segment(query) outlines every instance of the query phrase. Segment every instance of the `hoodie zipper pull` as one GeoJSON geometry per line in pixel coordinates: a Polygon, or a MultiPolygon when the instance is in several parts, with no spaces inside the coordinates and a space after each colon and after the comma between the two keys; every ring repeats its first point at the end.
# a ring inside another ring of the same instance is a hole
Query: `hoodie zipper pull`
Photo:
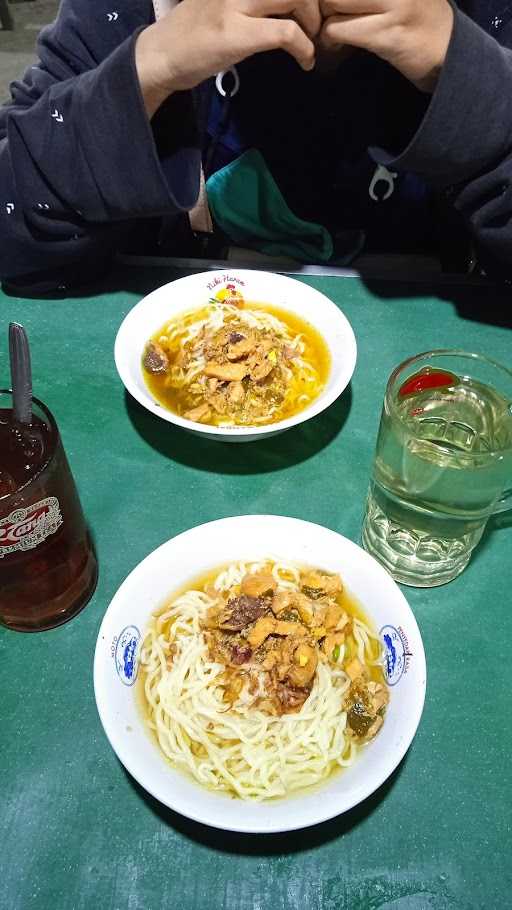
{"type": "Polygon", "coordinates": [[[374,173],[369,189],[369,194],[372,200],[377,201],[375,202],[386,201],[393,194],[395,187],[395,180],[398,176],[397,172],[389,171],[384,165],[378,165],[374,173]],[[384,194],[379,196],[375,193],[378,182],[382,182],[387,185],[384,194]]]}

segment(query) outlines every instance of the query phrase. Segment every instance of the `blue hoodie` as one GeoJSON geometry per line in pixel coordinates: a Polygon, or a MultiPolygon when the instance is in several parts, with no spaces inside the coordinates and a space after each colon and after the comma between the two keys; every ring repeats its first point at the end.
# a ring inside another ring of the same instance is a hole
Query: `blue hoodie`
{"type": "MultiPolygon", "coordinates": [[[[455,23],[446,62],[432,98],[422,94],[389,66],[370,54],[356,53],[329,79],[302,72],[292,59],[281,53],[258,55],[239,65],[241,89],[231,103],[229,119],[216,145],[211,167],[217,169],[247,148],[259,147],[290,208],[301,218],[318,221],[330,229],[364,228],[369,250],[435,248],[443,231],[459,223],[472,239],[486,268],[507,277],[512,271],[512,51],[512,2],[467,2],[455,10],[455,23]],[[369,191],[379,164],[398,175],[390,199],[372,198],[369,191]]],[[[126,0],[118,11],[111,0],[95,0],[92,13],[89,0],[63,0],[57,20],[42,32],[37,43],[40,61],[12,86],[12,102],[0,109],[0,278],[11,285],[37,292],[82,283],[107,268],[116,252],[128,247],[176,253],[186,214],[198,195],[199,171],[222,115],[212,79],[194,92],[177,93],[167,100],[150,123],[146,115],[133,61],[137,33],[154,20],[152,0],[126,0]]]]}

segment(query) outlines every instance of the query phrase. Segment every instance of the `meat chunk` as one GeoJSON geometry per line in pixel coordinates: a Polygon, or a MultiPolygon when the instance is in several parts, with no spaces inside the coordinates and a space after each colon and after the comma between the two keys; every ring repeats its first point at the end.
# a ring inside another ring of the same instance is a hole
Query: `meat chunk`
{"type": "Polygon", "coordinates": [[[306,643],[300,643],[296,649],[294,655],[294,662],[288,674],[289,681],[295,686],[302,687],[308,685],[314,677],[318,663],[318,658],[316,650],[311,646],[306,643]]]}
{"type": "Polygon", "coordinates": [[[387,688],[382,683],[378,683],[374,681],[368,682],[368,690],[370,695],[372,709],[376,714],[389,703],[389,694],[387,688]]]}
{"type": "Polygon", "coordinates": [[[275,364],[271,358],[267,356],[267,353],[263,351],[257,350],[249,359],[247,363],[250,369],[250,376],[253,381],[258,382],[266,378],[274,368],[275,364]]]}
{"type": "Polygon", "coordinates": [[[208,610],[205,617],[202,619],[201,624],[202,628],[211,629],[217,629],[219,625],[219,616],[222,609],[219,605],[216,604],[211,607],[208,610]]]}
{"type": "Polygon", "coordinates": [[[314,611],[312,625],[316,627],[325,627],[325,621],[327,610],[327,606],[322,603],[317,602],[314,604],[313,611],[314,611]]]}
{"type": "Polygon", "coordinates": [[[281,636],[304,636],[306,633],[306,629],[300,623],[280,620],[275,621],[274,633],[281,636]]]}
{"type": "Polygon", "coordinates": [[[208,648],[209,659],[214,662],[226,665],[230,664],[233,646],[237,642],[233,642],[231,635],[222,633],[218,630],[204,632],[208,648]]]}
{"type": "Polygon", "coordinates": [[[237,381],[238,382],[230,382],[228,389],[228,398],[229,402],[233,405],[241,404],[245,398],[245,391],[243,386],[241,382],[237,381]]]}
{"type": "Polygon", "coordinates": [[[363,739],[374,722],[375,716],[371,709],[369,694],[366,686],[358,682],[352,683],[344,702],[344,707],[347,712],[347,722],[348,732],[359,738],[363,739]]]}
{"type": "Polygon", "coordinates": [[[310,694],[310,690],[305,687],[297,687],[283,683],[278,683],[276,687],[276,697],[279,707],[281,713],[291,713],[299,710],[305,702],[310,694]]]}
{"type": "Polygon", "coordinates": [[[243,594],[229,600],[226,609],[221,612],[219,619],[219,627],[224,630],[233,631],[240,631],[263,616],[267,609],[267,605],[263,599],[252,597],[243,594]]]}
{"type": "Polygon", "coordinates": [[[204,422],[208,421],[211,417],[211,410],[209,406],[205,401],[203,403],[194,408],[193,408],[183,413],[184,418],[196,422],[204,422]]]}
{"type": "Polygon", "coordinates": [[[347,714],[347,727],[349,732],[356,737],[362,740],[366,737],[376,718],[368,712],[363,703],[359,702],[355,702],[350,708],[347,714]]]}
{"type": "Polygon", "coordinates": [[[272,615],[267,615],[261,617],[247,636],[247,640],[252,647],[256,649],[272,634],[283,636],[302,636],[306,634],[304,627],[300,623],[282,621],[276,620],[272,615]]]}
{"type": "Polygon", "coordinates": [[[308,626],[312,624],[313,618],[313,605],[309,599],[305,595],[300,592],[294,592],[293,597],[293,606],[297,611],[302,621],[308,626]]]}
{"type": "Polygon", "coordinates": [[[169,363],[168,357],[162,346],[155,342],[150,341],[146,347],[143,359],[143,365],[147,371],[156,374],[163,373],[167,370],[169,363]]]}
{"type": "Polygon", "coordinates": [[[261,662],[261,669],[268,671],[272,670],[279,665],[280,661],[280,654],[278,650],[270,648],[266,651],[261,662]]]}
{"type": "Polygon", "coordinates": [[[208,395],[208,401],[211,407],[219,414],[223,415],[229,410],[227,394],[228,387],[220,385],[219,386],[216,391],[208,395]]]}
{"type": "Polygon", "coordinates": [[[242,593],[253,597],[268,596],[272,595],[277,588],[277,584],[273,576],[268,572],[256,572],[254,573],[247,573],[243,578],[241,584],[241,589],[242,593]]]}
{"type": "Polygon", "coordinates": [[[289,610],[292,608],[293,600],[293,593],[287,590],[283,590],[276,593],[272,601],[271,607],[273,612],[277,616],[281,613],[289,610]]]}
{"type": "Polygon", "coordinates": [[[343,590],[340,575],[326,575],[315,571],[311,571],[306,573],[302,576],[301,583],[303,593],[314,600],[325,596],[339,593],[343,590]]]}
{"type": "Polygon", "coordinates": [[[344,702],[344,707],[347,712],[347,733],[363,742],[367,742],[376,735],[383,722],[384,707],[388,700],[388,694],[382,684],[369,682],[367,685],[360,676],[351,686],[344,702]],[[384,689],[385,695],[381,694],[380,688],[384,689]],[[376,705],[384,700],[377,710],[376,705]],[[380,697],[376,699],[377,691],[380,697]]]}
{"type": "Polygon", "coordinates": [[[241,381],[250,372],[246,363],[230,363],[222,364],[214,360],[212,360],[205,365],[203,372],[206,376],[216,378],[225,381],[241,381]]]}
{"type": "Polygon", "coordinates": [[[295,610],[302,622],[309,626],[313,620],[313,606],[310,600],[299,592],[285,590],[276,592],[271,606],[275,616],[295,610]]]}
{"type": "Polygon", "coordinates": [[[231,653],[231,663],[237,666],[241,665],[245,663],[251,659],[252,655],[252,651],[251,647],[247,644],[237,644],[233,646],[231,653]]]}
{"type": "Polygon", "coordinates": [[[294,655],[297,645],[297,640],[295,637],[288,636],[275,639],[277,653],[279,658],[276,666],[275,675],[279,681],[285,681],[294,661],[294,655]]]}
{"type": "Polygon", "coordinates": [[[337,628],[340,629],[348,622],[348,616],[340,605],[335,601],[333,602],[329,602],[326,611],[324,622],[325,627],[329,630],[337,628]],[[344,618],[345,622],[341,622],[344,618]]]}
{"type": "Polygon", "coordinates": [[[248,635],[247,640],[251,647],[255,649],[259,647],[266,639],[270,635],[275,631],[276,621],[272,616],[263,616],[258,619],[255,625],[248,635]]]}
{"type": "Polygon", "coordinates": [[[235,361],[244,357],[248,356],[255,346],[254,338],[249,336],[247,337],[237,332],[232,332],[229,337],[229,343],[227,349],[226,355],[229,361],[235,361]]]}

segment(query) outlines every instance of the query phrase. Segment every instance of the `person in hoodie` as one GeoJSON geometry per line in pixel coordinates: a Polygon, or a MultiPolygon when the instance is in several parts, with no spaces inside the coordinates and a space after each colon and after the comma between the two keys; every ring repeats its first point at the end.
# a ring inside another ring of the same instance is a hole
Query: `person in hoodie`
{"type": "Polygon", "coordinates": [[[262,249],[260,226],[267,216],[299,233],[313,224],[332,238],[331,259],[361,250],[407,252],[433,249],[441,256],[456,249],[468,260],[475,255],[486,270],[506,277],[512,272],[512,15],[512,3],[474,0],[456,5],[444,0],[216,0],[125,0],[121,7],[113,0],[63,0],[56,20],[38,39],[39,62],[11,87],[12,101],[0,109],[0,278],[17,292],[50,290],[84,283],[107,269],[118,251],[181,253],[209,229],[208,218],[192,231],[189,225],[205,177],[216,192],[216,216],[226,240],[239,240],[241,222],[245,245],[262,249]],[[230,188],[252,184],[247,162],[258,169],[252,200],[230,193],[230,188]],[[241,161],[241,183],[219,183],[241,161]],[[269,201],[254,211],[262,187],[269,201]]]}

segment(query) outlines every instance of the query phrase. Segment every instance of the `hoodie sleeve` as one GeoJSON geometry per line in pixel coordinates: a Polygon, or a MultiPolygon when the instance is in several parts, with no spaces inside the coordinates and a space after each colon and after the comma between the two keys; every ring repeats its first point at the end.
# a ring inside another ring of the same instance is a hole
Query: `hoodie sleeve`
{"type": "Polygon", "coordinates": [[[430,103],[419,127],[406,149],[398,154],[373,148],[372,155],[378,162],[399,171],[409,171],[422,176],[433,186],[442,191],[453,206],[461,213],[473,236],[483,264],[491,271],[512,278],[512,52],[459,10],[455,9],[454,27],[446,61],[430,103]]]}
{"type": "Polygon", "coordinates": [[[176,134],[166,144],[165,159],[161,161],[151,124],[147,118],[135,68],[134,47],[139,30],[151,22],[149,5],[146,22],[140,14],[141,3],[127,3],[118,11],[106,6],[107,0],[96,0],[93,7],[85,0],[63,0],[56,23],[43,31],[38,42],[39,62],[27,71],[22,81],[11,85],[12,102],[0,110],[0,279],[14,283],[55,286],[88,277],[106,265],[133,219],[176,214],[194,206],[199,186],[200,153],[191,96],[183,92],[167,100],[167,122],[176,123],[176,134]]]}

